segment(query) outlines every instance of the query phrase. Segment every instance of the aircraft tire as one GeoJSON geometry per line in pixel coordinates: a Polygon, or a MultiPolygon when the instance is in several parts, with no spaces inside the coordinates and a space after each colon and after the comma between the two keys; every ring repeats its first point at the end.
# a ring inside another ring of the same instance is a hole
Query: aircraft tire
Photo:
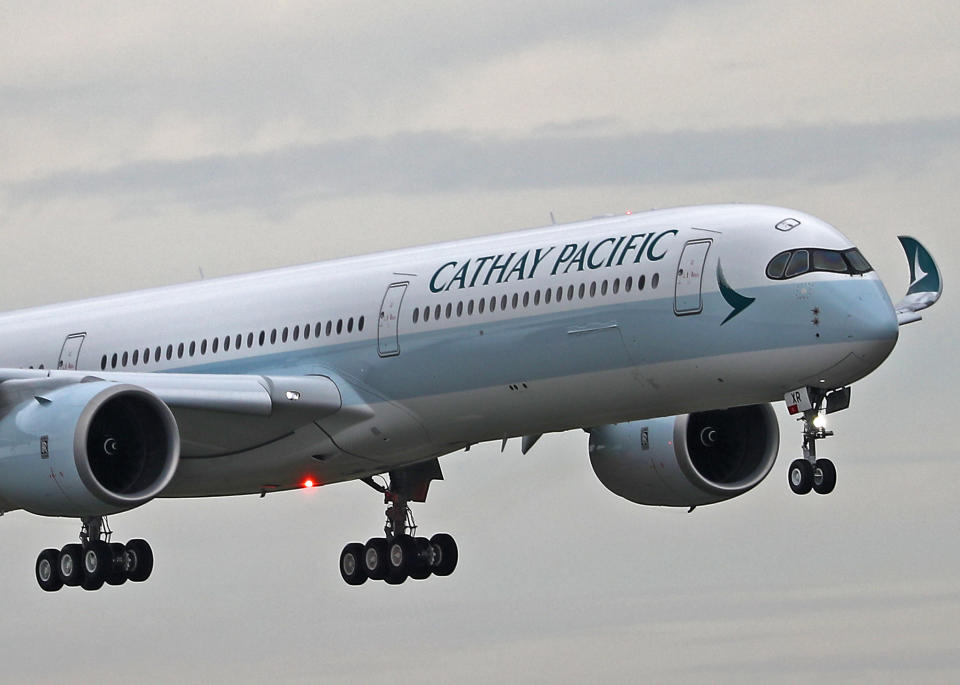
{"type": "Polygon", "coordinates": [[[340,572],[345,582],[350,585],[356,586],[361,585],[366,582],[367,578],[363,565],[364,553],[364,546],[360,543],[349,543],[343,549],[340,556],[340,572]]]}
{"type": "Polygon", "coordinates": [[[100,589],[112,571],[113,565],[113,553],[109,544],[99,539],[90,543],[84,551],[83,556],[83,563],[84,579],[81,585],[86,590],[96,590],[100,589]]]}
{"type": "Polygon", "coordinates": [[[814,469],[810,462],[805,459],[796,459],[791,463],[788,474],[789,483],[792,491],[796,494],[802,495],[807,494],[812,490],[814,478],[814,469]]]}
{"type": "Polygon", "coordinates": [[[142,582],[148,579],[151,575],[154,564],[154,556],[151,548],[147,541],[140,539],[129,540],[124,549],[125,569],[125,574],[130,581],[137,582],[142,582]]]}
{"type": "Polygon", "coordinates": [[[112,568],[106,579],[106,583],[110,585],[116,586],[124,584],[128,579],[124,568],[125,550],[125,546],[121,543],[109,543],[112,555],[112,568]]]}
{"type": "Polygon", "coordinates": [[[60,577],[64,585],[72,587],[79,586],[82,582],[84,574],[83,573],[82,556],[83,552],[81,544],[72,543],[64,546],[59,553],[58,564],[58,569],[60,577]]]}
{"type": "Polygon", "coordinates": [[[35,571],[37,580],[42,590],[49,592],[54,592],[60,590],[64,584],[59,573],[59,550],[53,549],[45,549],[39,555],[37,559],[35,571]]]}
{"type": "Polygon", "coordinates": [[[389,552],[388,559],[389,572],[388,576],[402,576],[405,578],[414,567],[417,554],[416,546],[414,540],[410,535],[402,534],[395,537],[389,544],[388,549],[389,552]]]}
{"type": "Polygon", "coordinates": [[[423,580],[432,575],[432,567],[430,562],[432,554],[432,550],[430,540],[424,537],[415,537],[414,542],[416,553],[409,574],[410,578],[417,580],[423,580]]]}
{"type": "Polygon", "coordinates": [[[386,538],[379,538],[370,538],[364,547],[363,560],[364,568],[368,577],[372,580],[383,580],[386,576],[388,572],[388,548],[386,538]]]}
{"type": "Polygon", "coordinates": [[[837,475],[835,466],[831,460],[827,459],[819,459],[815,461],[813,488],[818,494],[825,495],[830,493],[835,489],[837,475]]]}
{"type": "Polygon", "coordinates": [[[433,574],[439,576],[448,576],[453,573],[457,565],[458,559],[458,549],[455,541],[453,537],[446,533],[437,533],[430,539],[430,543],[439,551],[438,559],[433,568],[433,574]]]}

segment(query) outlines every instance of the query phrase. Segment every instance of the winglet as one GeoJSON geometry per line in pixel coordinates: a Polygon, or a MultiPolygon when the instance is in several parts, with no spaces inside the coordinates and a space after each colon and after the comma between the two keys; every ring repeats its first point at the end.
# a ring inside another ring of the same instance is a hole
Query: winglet
{"type": "Polygon", "coordinates": [[[918,312],[935,304],[942,294],[942,279],[941,274],[931,254],[916,239],[906,236],[898,236],[904,250],[910,269],[910,284],[906,295],[895,307],[897,313],[899,326],[917,321],[922,318],[918,312]]]}

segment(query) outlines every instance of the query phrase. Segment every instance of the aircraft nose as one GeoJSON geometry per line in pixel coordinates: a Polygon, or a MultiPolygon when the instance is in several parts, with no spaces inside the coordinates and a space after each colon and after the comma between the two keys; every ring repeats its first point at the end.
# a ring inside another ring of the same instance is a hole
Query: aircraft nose
{"type": "Polygon", "coordinates": [[[871,279],[865,283],[855,300],[851,302],[848,311],[848,337],[857,342],[860,355],[872,364],[879,365],[889,354],[895,346],[898,338],[899,328],[895,309],[885,289],[879,279],[871,279]]]}

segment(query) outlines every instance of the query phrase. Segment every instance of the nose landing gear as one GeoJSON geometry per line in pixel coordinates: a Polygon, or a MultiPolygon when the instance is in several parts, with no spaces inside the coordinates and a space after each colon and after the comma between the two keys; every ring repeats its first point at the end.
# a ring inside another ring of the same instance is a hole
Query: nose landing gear
{"type": "Polygon", "coordinates": [[[153,554],[149,544],[145,540],[135,539],[125,544],[110,542],[112,534],[105,517],[89,517],[82,519],[81,542],[68,544],[59,550],[51,548],[43,550],[38,556],[35,567],[35,574],[39,585],[44,591],[53,592],[65,587],[79,586],[91,591],[100,589],[104,584],[121,585],[127,581],[142,582],[150,576],[153,566],[153,554]]]}
{"type": "Polygon", "coordinates": [[[803,457],[792,462],[788,472],[788,479],[791,490],[798,495],[808,494],[811,490],[822,495],[830,494],[835,488],[837,476],[836,468],[831,460],[817,457],[816,441],[835,435],[832,431],[826,430],[824,417],[821,410],[826,399],[826,414],[848,408],[850,400],[850,388],[844,388],[829,393],[825,393],[815,388],[806,388],[801,390],[788,393],[786,397],[789,413],[802,413],[801,420],[803,428],[803,457]]]}
{"type": "Polygon", "coordinates": [[[409,507],[409,501],[425,501],[430,480],[442,479],[439,464],[435,461],[390,473],[390,485],[385,487],[368,478],[363,481],[383,494],[387,505],[386,514],[385,536],[372,538],[364,544],[356,542],[347,544],[340,554],[340,573],[348,585],[361,585],[368,580],[382,580],[391,585],[401,584],[409,578],[422,581],[432,575],[447,576],[454,572],[458,559],[458,548],[450,534],[439,533],[429,538],[416,536],[417,527],[409,507]]]}

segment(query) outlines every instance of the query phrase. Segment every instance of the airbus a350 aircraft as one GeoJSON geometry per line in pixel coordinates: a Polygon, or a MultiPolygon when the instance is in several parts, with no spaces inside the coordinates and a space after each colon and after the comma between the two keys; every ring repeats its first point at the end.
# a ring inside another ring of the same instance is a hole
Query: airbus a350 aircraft
{"type": "Polygon", "coordinates": [[[340,557],[340,573],[349,584],[450,575],[458,561],[452,536],[417,537],[408,503],[425,500],[430,482],[441,477],[438,457],[479,443],[521,436],[525,453],[543,433],[582,428],[590,433],[590,458],[596,474],[610,491],[639,504],[693,507],[741,496],[767,477],[779,452],[779,430],[771,403],[782,400],[803,419],[802,453],[789,468],[789,485],[796,493],[830,493],[837,479],[834,465],[816,455],[823,413],[847,408],[851,384],[881,365],[898,340],[898,326],[915,320],[941,295],[941,276],[932,258],[915,239],[901,238],[912,272],[908,295],[895,307],[865,257],[837,229],[803,212],[764,206],[724,205],[654,211],[358,257],[19,311],[0,316],[0,513],[23,509],[39,515],[80,518],[79,542],[42,550],[34,566],[40,587],[48,591],[78,585],[89,590],[148,578],[154,557],[146,541],[113,542],[105,518],[160,497],[193,497],[264,493],[361,479],[382,493],[388,506],[384,536],[346,545],[340,557]]]}

